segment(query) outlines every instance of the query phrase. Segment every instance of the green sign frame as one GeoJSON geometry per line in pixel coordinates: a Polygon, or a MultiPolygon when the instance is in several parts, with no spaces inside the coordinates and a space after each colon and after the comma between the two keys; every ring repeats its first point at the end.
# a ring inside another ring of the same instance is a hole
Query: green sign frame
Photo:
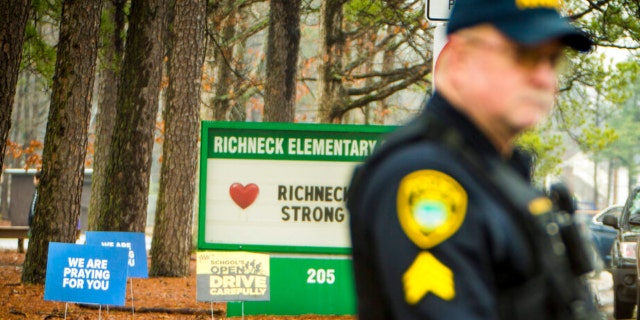
{"type": "Polygon", "coordinates": [[[220,250],[286,253],[334,254],[350,254],[351,246],[315,245],[299,244],[295,242],[284,244],[226,243],[207,241],[207,193],[209,173],[209,161],[227,160],[240,162],[245,160],[258,161],[264,160],[272,165],[274,160],[289,164],[318,163],[346,164],[355,166],[366,157],[385,134],[395,129],[395,126],[376,126],[354,125],[320,124],[228,122],[202,121],[201,131],[200,180],[199,188],[198,250],[220,250]]]}

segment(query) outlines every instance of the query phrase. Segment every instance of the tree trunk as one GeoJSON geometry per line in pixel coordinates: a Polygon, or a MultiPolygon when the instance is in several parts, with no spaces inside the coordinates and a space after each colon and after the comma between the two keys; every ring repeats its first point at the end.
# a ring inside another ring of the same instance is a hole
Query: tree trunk
{"type": "Polygon", "coordinates": [[[193,209],[196,190],[196,176],[198,156],[198,146],[200,91],[204,58],[204,40],[206,1],[175,1],[175,18],[171,32],[171,48],[168,61],[169,86],[167,92],[167,104],[164,110],[165,130],[165,139],[163,145],[163,161],[161,170],[160,185],[151,250],[151,276],[185,276],[189,274],[193,209]]]}
{"type": "Polygon", "coordinates": [[[51,101],[43,154],[43,172],[38,189],[39,195],[37,199],[31,237],[23,269],[22,281],[28,283],[43,283],[45,278],[49,242],[75,242],[81,203],[81,195],[84,176],[84,164],[88,139],[87,135],[91,110],[92,93],[98,44],[97,44],[100,21],[101,1],[92,1],[88,2],[67,0],[63,4],[55,73],[53,81],[51,101]]]}
{"type": "Polygon", "coordinates": [[[0,207],[1,219],[10,220],[9,211],[9,204],[8,202],[9,198],[9,194],[8,190],[9,188],[11,178],[9,174],[5,175],[3,174],[0,180],[0,207]]]}
{"type": "Polygon", "coordinates": [[[236,14],[233,0],[221,0],[219,6],[214,15],[214,21],[219,21],[219,26],[214,26],[215,29],[219,29],[221,37],[218,38],[218,45],[214,49],[214,59],[216,66],[216,73],[215,96],[213,99],[213,118],[216,120],[229,120],[229,116],[234,89],[233,84],[233,75],[232,64],[234,60],[234,51],[231,42],[235,34],[236,22],[236,14]]]}
{"type": "Polygon", "coordinates": [[[341,77],[343,67],[342,63],[345,40],[342,30],[343,8],[344,0],[327,0],[322,2],[320,12],[320,34],[321,48],[320,52],[322,61],[319,68],[319,121],[322,123],[331,123],[341,120],[336,118],[335,110],[340,110],[346,94],[341,77]]]}
{"type": "Polygon", "coordinates": [[[113,126],[116,117],[118,90],[124,47],[123,39],[121,35],[124,31],[126,17],[124,9],[127,0],[116,0],[112,1],[105,1],[104,11],[113,29],[103,40],[103,47],[100,59],[101,63],[99,91],[100,91],[96,119],[93,172],[88,217],[88,230],[97,230],[99,218],[99,206],[102,201],[102,193],[106,178],[105,172],[111,150],[111,141],[113,134],[113,126]]]}
{"type": "MultiPolygon", "coordinates": [[[[370,104],[363,108],[364,124],[368,125],[372,122],[376,124],[380,116],[380,112],[384,107],[386,105],[384,99],[370,104]]],[[[367,31],[364,36],[361,37],[362,41],[358,46],[355,46],[356,56],[370,56],[370,48],[375,46],[376,36],[375,31],[367,31]]],[[[373,73],[378,62],[373,59],[367,59],[362,66],[363,70],[362,71],[363,74],[369,74],[373,73]]],[[[375,85],[375,78],[367,78],[364,82],[365,87],[375,85]]],[[[383,71],[385,67],[386,55],[384,55],[383,62],[383,71]]],[[[350,56],[349,52],[345,52],[347,56],[350,56]]],[[[349,123],[353,123],[353,121],[348,121],[349,123]]]]}
{"type": "Polygon", "coordinates": [[[125,56],[122,67],[114,131],[111,142],[111,152],[105,173],[106,177],[97,220],[97,229],[108,231],[122,231],[145,232],[146,221],[154,132],[158,107],[164,52],[163,38],[166,20],[166,0],[143,0],[131,2],[129,27],[126,39],[125,56]]]}
{"type": "MultiPolygon", "coordinates": [[[[238,76],[234,74],[232,87],[235,93],[233,101],[229,109],[229,120],[243,122],[250,120],[247,114],[247,101],[254,95],[247,89],[246,79],[238,76]]],[[[246,75],[249,68],[245,65],[244,61],[248,61],[247,42],[247,37],[240,37],[234,45],[234,62],[235,60],[234,67],[239,73],[246,75]]],[[[252,13],[245,7],[237,8],[237,16],[239,21],[251,21],[253,17],[252,13]]],[[[257,91],[257,88],[251,88],[257,91]]],[[[240,24],[239,28],[243,28],[240,24]]]]}
{"type": "MultiPolygon", "coordinates": [[[[375,113],[374,124],[381,125],[385,125],[385,120],[389,112],[389,106],[385,98],[379,101],[379,108],[375,113]]],[[[396,51],[394,50],[384,50],[382,70],[383,73],[391,72],[394,68],[395,59],[396,51]]]]}
{"type": "Polygon", "coordinates": [[[269,32],[268,31],[265,91],[264,122],[293,122],[295,114],[297,65],[300,41],[300,16],[301,0],[271,0],[270,5],[269,32]]]}
{"type": "Polygon", "coordinates": [[[22,49],[25,29],[29,13],[30,0],[16,0],[14,1],[0,1],[0,28],[0,171],[3,166],[7,140],[11,125],[11,118],[22,53],[22,49]]]}
{"type": "Polygon", "coordinates": [[[607,205],[616,204],[618,203],[618,168],[613,168],[613,161],[610,161],[610,165],[612,168],[612,192],[611,199],[607,204],[607,205]]]}
{"type": "Polygon", "coordinates": [[[599,208],[600,203],[599,202],[599,198],[598,177],[598,169],[599,163],[596,161],[594,161],[593,176],[593,201],[595,208],[599,208]]]}

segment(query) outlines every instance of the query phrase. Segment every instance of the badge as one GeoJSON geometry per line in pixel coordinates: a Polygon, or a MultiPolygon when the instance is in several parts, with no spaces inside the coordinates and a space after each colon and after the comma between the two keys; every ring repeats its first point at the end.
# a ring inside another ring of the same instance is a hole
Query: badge
{"type": "Polygon", "coordinates": [[[422,249],[432,248],[448,238],[458,230],[464,220],[467,208],[468,196],[463,187],[452,177],[439,171],[431,170],[420,170],[410,173],[401,180],[397,196],[397,211],[400,224],[408,238],[422,249]]]}

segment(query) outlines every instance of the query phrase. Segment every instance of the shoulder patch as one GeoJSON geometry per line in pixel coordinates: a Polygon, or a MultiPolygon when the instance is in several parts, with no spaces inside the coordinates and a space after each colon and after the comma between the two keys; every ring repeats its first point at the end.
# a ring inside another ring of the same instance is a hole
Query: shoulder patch
{"type": "Polygon", "coordinates": [[[442,172],[434,170],[419,170],[409,174],[401,180],[397,196],[397,212],[400,224],[406,235],[418,246],[423,249],[431,248],[445,240],[456,232],[464,220],[466,214],[468,199],[467,193],[461,185],[450,176],[442,172]]]}

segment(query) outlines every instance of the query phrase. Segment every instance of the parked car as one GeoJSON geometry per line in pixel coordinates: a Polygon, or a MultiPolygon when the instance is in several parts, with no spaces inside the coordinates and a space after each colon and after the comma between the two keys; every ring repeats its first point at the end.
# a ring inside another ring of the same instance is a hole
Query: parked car
{"type": "Polygon", "coordinates": [[[614,213],[605,214],[602,221],[604,225],[610,226],[617,229],[617,234],[611,249],[611,263],[610,268],[613,278],[614,304],[614,319],[627,319],[632,317],[635,306],[639,297],[637,281],[638,270],[637,261],[637,243],[640,233],[640,187],[635,187],[630,194],[618,219],[614,213]]]}
{"type": "Polygon", "coordinates": [[[618,220],[625,205],[619,204],[610,206],[602,210],[592,217],[589,223],[587,224],[592,242],[600,259],[602,260],[605,269],[609,269],[611,264],[611,250],[614,240],[617,235],[617,230],[610,226],[603,224],[603,220],[606,215],[614,215],[618,220]]]}

